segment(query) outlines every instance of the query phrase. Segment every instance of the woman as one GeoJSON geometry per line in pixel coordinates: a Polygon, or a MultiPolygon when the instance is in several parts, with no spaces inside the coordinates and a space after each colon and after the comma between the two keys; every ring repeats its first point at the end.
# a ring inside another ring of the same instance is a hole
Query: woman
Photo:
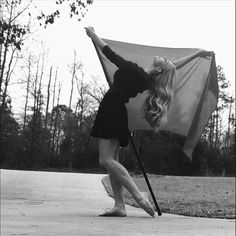
{"type": "Polygon", "coordinates": [[[198,51],[192,55],[181,59],[173,63],[163,57],[156,56],[149,68],[145,70],[134,63],[126,60],[117,54],[100,38],[96,34],[92,27],[85,28],[87,34],[110,61],[115,64],[118,68],[114,75],[114,82],[104,97],[101,103],[93,126],[91,136],[99,138],[99,159],[100,165],[108,171],[112,188],[114,195],[115,203],[114,207],[100,216],[126,216],[123,194],[124,188],[128,190],[141,208],[154,218],[155,212],[147,197],[144,193],[140,192],[133,180],[124,166],[119,163],[118,151],[120,147],[127,147],[129,134],[127,112],[125,105],[128,101],[130,97],[135,97],[136,95],[148,89],[150,93],[144,105],[144,110],[145,118],[153,129],[157,130],[167,122],[167,113],[173,94],[173,89],[175,81],[176,70],[194,58],[200,56],[205,57],[213,53],[202,50],[198,51]]]}

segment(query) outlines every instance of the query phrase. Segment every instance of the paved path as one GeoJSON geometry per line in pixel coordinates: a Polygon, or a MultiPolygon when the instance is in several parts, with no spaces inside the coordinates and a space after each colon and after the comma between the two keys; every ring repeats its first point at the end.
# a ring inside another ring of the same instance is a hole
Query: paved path
{"type": "Polygon", "coordinates": [[[113,199],[108,196],[100,180],[106,175],[96,174],[88,174],[66,173],[44,172],[1,170],[1,236],[16,235],[61,236],[85,236],[89,235],[96,236],[137,236],[141,235],[176,236],[203,236],[207,235],[222,236],[235,236],[235,220],[210,219],[204,218],[185,217],[176,215],[164,214],[160,217],[153,219],[146,214],[143,210],[127,206],[128,217],[122,218],[114,218],[98,217],[98,214],[113,205],[113,199]]]}

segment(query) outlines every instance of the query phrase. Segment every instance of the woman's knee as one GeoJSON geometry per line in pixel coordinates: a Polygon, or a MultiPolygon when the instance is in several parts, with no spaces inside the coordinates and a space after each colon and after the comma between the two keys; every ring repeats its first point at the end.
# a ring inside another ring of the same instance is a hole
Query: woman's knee
{"type": "Polygon", "coordinates": [[[111,158],[107,159],[99,159],[99,162],[100,166],[101,166],[106,169],[109,170],[111,170],[114,165],[114,162],[117,162],[113,159],[109,159],[111,158]]]}
{"type": "Polygon", "coordinates": [[[107,164],[108,166],[107,160],[100,157],[99,160],[99,162],[100,166],[106,169],[107,169],[107,164]]]}
{"type": "Polygon", "coordinates": [[[99,142],[99,163],[102,167],[107,168],[111,165],[112,160],[114,160],[114,156],[117,149],[118,141],[114,140],[105,140],[101,139],[99,142]]]}

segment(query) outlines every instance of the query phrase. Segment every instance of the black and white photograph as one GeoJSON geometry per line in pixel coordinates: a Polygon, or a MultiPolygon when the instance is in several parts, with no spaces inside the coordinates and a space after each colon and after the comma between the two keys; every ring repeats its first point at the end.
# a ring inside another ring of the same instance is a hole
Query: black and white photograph
{"type": "Polygon", "coordinates": [[[37,236],[235,236],[235,167],[236,161],[235,72],[235,0],[0,0],[0,236],[20,235],[37,236]]]}

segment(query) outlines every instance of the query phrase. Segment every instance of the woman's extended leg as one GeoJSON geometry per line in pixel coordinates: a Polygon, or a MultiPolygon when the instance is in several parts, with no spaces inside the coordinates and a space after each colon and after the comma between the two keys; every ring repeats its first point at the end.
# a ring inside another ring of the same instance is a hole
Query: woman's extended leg
{"type": "Polygon", "coordinates": [[[111,174],[115,176],[120,183],[129,191],[139,205],[149,214],[154,217],[155,213],[155,212],[152,207],[148,201],[139,190],[133,180],[124,166],[123,166],[118,162],[114,159],[114,156],[118,146],[118,140],[112,140],[100,139],[99,142],[99,157],[100,165],[107,169],[111,174]]]}

